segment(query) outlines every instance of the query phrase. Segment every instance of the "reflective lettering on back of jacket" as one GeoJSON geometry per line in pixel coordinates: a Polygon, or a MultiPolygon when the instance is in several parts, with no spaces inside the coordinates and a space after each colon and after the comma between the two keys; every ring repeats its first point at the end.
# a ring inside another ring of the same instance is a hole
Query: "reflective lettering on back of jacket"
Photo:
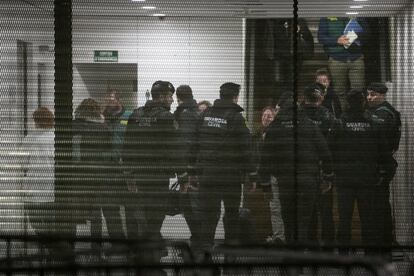
{"type": "Polygon", "coordinates": [[[225,129],[227,130],[228,128],[227,120],[223,118],[213,117],[204,117],[203,127],[212,127],[216,128],[225,129]]]}

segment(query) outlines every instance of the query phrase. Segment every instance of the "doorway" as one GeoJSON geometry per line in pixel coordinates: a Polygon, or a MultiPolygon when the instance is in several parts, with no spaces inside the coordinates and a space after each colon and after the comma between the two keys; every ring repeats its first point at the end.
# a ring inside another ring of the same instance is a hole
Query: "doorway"
{"type": "Polygon", "coordinates": [[[28,97],[30,86],[31,75],[30,75],[32,68],[32,44],[21,40],[17,40],[17,84],[19,96],[18,99],[22,100],[21,101],[17,110],[20,110],[22,115],[21,114],[22,122],[21,120],[22,131],[23,137],[27,136],[28,132],[28,97]]]}
{"type": "Polygon", "coordinates": [[[111,90],[117,90],[119,93],[120,99],[125,108],[129,110],[136,108],[137,98],[137,64],[89,63],[78,63],[74,65],[73,86],[74,94],[73,101],[75,109],[82,100],[86,98],[92,98],[102,105],[104,102],[105,95],[111,90]]]}

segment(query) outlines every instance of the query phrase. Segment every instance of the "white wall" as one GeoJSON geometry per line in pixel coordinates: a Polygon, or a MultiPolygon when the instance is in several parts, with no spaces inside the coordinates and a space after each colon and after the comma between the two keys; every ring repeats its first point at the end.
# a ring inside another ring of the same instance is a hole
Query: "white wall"
{"type": "MultiPolygon", "coordinates": [[[[242,19],[213,19],[167,18],[161,21],[156,18],[103,18],[95,17],[79,18],[75,16],[73,22],[73,63],[93,63],[93,50],[117,50],[119,54],[119,63],[136,63],[138,67],[138,90],[137,105],[142,105],[145,100],[145,91],[150,88],[152,83],[158,79],[169,80],[175,85],[188,84],[192,87],[197,100],[208,100],[212,101],[218,97],[219,86],[224,82],[231,81],[243,84],[244,78],[243,23],[242,19]]],[[[43,78],[47,81],[43,84],[42,105],[54,109],[54,30],[53,1],[49,1],[51,5],[49,9],[35,8],[20,1],[2,0],[0,5],[0,148],[2,155],[0,162],[0,198],[7,207],[0,210],[0,231],[11,231],[15,234],[22,230],[22,208],[19,196],[21,171],[20,166],[20,143],[23,137],[22,130],[23,99],[17,73],[17,39],[32,44],[32,58],[28,70],[28,111],[29,119],[37,106],[37,63],[46,64],[46,72],[43,78]],[[50,47],[48,51],[39,51],[41,45],[50,47]]],[[[74,100],[89,96],[85,92],[85,85],[74,67],[74,100]]],[[[29,131],[34,127],[30,118],[29,131]]],[[[240,99],[243,99],[244,87],[240,99]]]]}
{"type": "MultiPolygon", "coordinates": [[[[212,102],[219,97],[219,88],[222,83],[230,81],[238,83],[242,85],[239,105],[244,106],[244,37],[244,23],[242,19],[208,18],[191,18],[181,17],[160,19],[151,17],[81,17],[74,15],[73,20],[73,72],[74,110],[84,98],[91,96],[75,64],[84,63],[94,63],[94,50],[111,50],[118,51],[118,63],[136,63],[138,67],[137,77],[138,91],[136,102],[136,106],[143,105],[146,101],[145,92],[150,89],[153,82],[157,80],[167,80],[171,82],[177,87],[182,84],[187,84],[191,86],[196,100],[208,100],[212,102]]],[[[164,221],[163,235],[176,235],[176,229],[183,227],[182,222],[175,220],[164,221]],[[175,222],[169,225],[171,221],[175,222]]],[[[217,230],[217,237],[223,238],[223,228],[221,223],[217,230]]],[[[177,102],[173,102],[172,111],[176,106],[177,102]]],[[[106,90],[102,89],[102,97],[106,90]]]]}
{"type": "MultiPolygon", "coordinates": [[[[17,55],[17,40],[31,43],[32,47],[31,59],[28,67],[28,114],[30,115],[37,107],[37,63],[45,63],[46,67],[46,71],[43,77],[46,82],[42,85],[44,90],[42,94],[42,105],[54,109],[54,35],[54,22],[53,13],[43,10],[34,8],[22,2],[16,1],[2,1],[1,4],[1,64],[0,85],[2,101],[1,102],[1,114],[0,127],[4,130],[16,131],[21,130],[22,125],[17,123],[21,121],[23,98],[21,94],[21,85],[18,80],[17,55]],[[39,45],[45,45],[49,47],[49,51],[39,51],[39,45]]],[[[11,132],[0,131],[0,135],[9,135],[11,132]]]]}
{"type": "MultiPolygon", "coordinates": [[[[192,87],[196,100],[208,100],[212,102],[217,98],[220,85],[225,82],[230,81],[243,85],[244,80],[243,19],[207,18],[168,17],[163,20],[151,17],[117,17],[113,18],[87,17],[79,17],[75,15],[73,21],[73,63],[93,63],[93,50],[115,50],[119,52],[119,63],[138,63],[138,90],[137,105],[144,105],[146,89],[150,89],[153,82],[160,79],[171,81],[176,87],[181,84],[188,84],[192,87]]],[[[74,84],[74,97],[80,97],[75,93],[82,90],[83,84],[77,81],[74,84]]],[[[240,99],[244,98],[244,86],[241,93],[240,99]]],[[[79,80],[74,70],[74,79],[79,80]]],[[[239,104],[244,105],[243,99],[239,104]]]]}
{"type": "Polygon", "coordinates": [[[400,148],[396,155],[399,166],[391,188],[392,194],[393,205],[395,209],[395,213],[397,236],[398,241],[404,244],[414,241],[413,231],[414,211],[413,197],[414,193],[413,187],[414,171],[414,103],[413,92],[414,82],[413,78],[414,74],[414,54],[413,50],[414,36],[414,5],[410,4],[405,10],[391,19],[391,47],[392,51],[391,55],[392,67],[392,82],[389,93],[387,93],[388,101],[401,112],[402,120],[402,134],[400,148]]]}
{"type": "Polygon", "coordinates": [[[17,75],[18,71],[17,50],[17,39],[31,44],[31,58],[28,64],[28,103],[29,131],[34,127],[30,116],[37,107],[37,63],[45,63],[46,69],[43,78],[47,81],[43,84],[42,105],[47,106],[53,110],[54,100],[53,45],[54,37],[53,13],[34,8],[20,1],[2,0],[0,4],[0,121],[0,150],[1,154],[0,163],[0,196],[1,202],[5,208],[0,209],[0,229],[2,233],[12,231],[14,235],[23,228],[21,224],[21,201],[19,196],[20,178],[21,174],[19,152],[23,135],[23,101],[22,86],[17,75]],[[39,45],[50,45],[50,51],[46,52],[39,51],[39,45]]]}

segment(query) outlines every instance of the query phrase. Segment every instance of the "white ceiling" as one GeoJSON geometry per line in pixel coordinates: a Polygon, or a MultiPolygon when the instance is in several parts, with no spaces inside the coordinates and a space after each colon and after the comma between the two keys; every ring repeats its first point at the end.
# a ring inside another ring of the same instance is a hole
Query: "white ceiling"
{"type": "MultiPolygon", "coordinates": [[[[75,16],[151,16],[155,13],[162,13],[172,17],[230,17],[263,18],[293,17],[293,0],[179,0],[147,0],[144,2],[134,2],[131,0],[72,0],[73,14],[75,16]],[[145,10],[141,8],[144,6],[155,6],[156,10],[145,10]]],[[[369,0],[365,1],[345,0],[298,0],[299,4],[298,9],[299,16],[304,17],[341,16],[346,16],[346,12],[353,11],[357,11],[359,16],[390,16],[404,9],[412,0],[369,0]],[[362,6],[364,7],[357,9],[353,9],[349,6],[362,6]]],[[[41,8],[53,10],[53,0],[18,0],[41,8]]]]}
{"type": "MultiPolygon", "coordinates": [[[[144,2],[133,2],[130,0],[73,0],[73,5],[74,15],[84,15],[93,14],[110,15],[133,16],[150,16],[154,13],[163,13],[167,16],[217,17],[235,17],[258,18],[281,17],[289,17],[293,16],[293,0],[187,0],[147,0],[144,2]],[[142,6],[155,6],[156,10],[143,10],[142,6]]],[[[298,0],[299,3],[298,10],[299,15],[303,17],[343,16],[350,11],[358,11],[360,16],[389,16],[403,9],[411,0],[369,0],[364,2],[351,0],[298,0]],[[362,5],[363,9],[351,9],[350,6],[359,6],[362,5]]]]}

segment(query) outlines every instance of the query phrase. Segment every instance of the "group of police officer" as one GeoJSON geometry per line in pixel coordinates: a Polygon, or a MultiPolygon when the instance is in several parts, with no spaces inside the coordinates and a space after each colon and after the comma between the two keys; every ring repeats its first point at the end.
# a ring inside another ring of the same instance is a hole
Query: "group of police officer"
{"type": "MultiPolygon", "coordinates": [[[[161,241],[160,229],[171,202],[170,178],[176,174],[181,185],[180,192],[185,195],[181,200],[184,215],[191,232],[191,245],[198,261],[207,261],[213,245],[216,227],[219,220],[222,201],[225,209],[224,224],[226,244],[238,244],[244,234],[240,226],[239,209],[243,183],[246,190],[255,191],[257,181],[265,192],[270,192],[270,176],[276,177],[279,185],[281,205],[287,243],[304,243],[312,241],[315,230],[315,217],[318,210],[330,226],[326,227],[326,241],[334,241],[335,232],[332,217],[332,187],[334,180],[337,188],[339,217],[338,242],[349,244],[351,237],[351,223],[354,201],[357,201],[361,220],[363,241],[368,245],[381,244],[387,245],[392,243],[392,220],[389,199],[389,184],[395,174],[396,164],[393,154],[398,148],[400,120],[399,114],[385,99],[387,89],[385,85],[378,83],[371,84],[366,91],[352,90],[347,94],[348,108],[339,120],[321,105],[325,93],[325,87],[315,83],[304,90],[305,101],[301,106],[296,104],[292,93],[286,92],[279,101],[280,110],[267,132],[262,149],[259,170],[252,160],[251,134],[242,115],[243,109],[237,104],[241,85],[226,82],[220,87],[219,98],[205,111],[199,114],[190,86],[181,86],[177,88],[178,107],[174,115],[170,110],[175,89],[170,82],[156,81],[151,88],[152,99],[132,113],[126,127],[122,153],[123,167],[128,179],[128,190],[135,195],[133,204],[125,205],[128,237],[156,241],[161,241]]],[[[163,252],[156,252],[146,256],[147,260],[159,261],[163,252]]]]}
{"type": "MultiPolygon", "coordinates": [[[[128,238],[143,238],[154,241],[161,240],[160,230],[165,216],[169,211],[172,193],[169,188],[170,178],[177,173],[181,192],[187,194],[181,201],[185,218],[191,231],[191,243],[200,258],[204,260],[205,254],[213,246],[215,230],[220,216],[221,201],[224,201],[225,211],[224,225],[226,241],[236,243],[239,237],[239,210],[241,190],[241,176],[247,172],[255,182],[256,168],[252,162],[250,133],[241,114],[243,110],[237,103],[240,86],[233,83],[225,83],[220,88],[220,99],[216,100],[213,106],[199,114],[190,86],[181,86],[177,88],[177,98],[179,105],[174,115],[170,111],[175,89],[170,82],[158,81],[153,84],[151,91],[152,97],[144,106],[135,110],[129,118],[125,133],[122,158],[124,170],[129,177],[128,184],[129,190],[136,193],[136,203],[126,206],[128,238]],[[138,209],[145,220],[139,220],[134,209],[138,209]]],[[[159,260],[161,254],[152,257],[153,262],[159,260]]]]}
{"type": "MultiPolygon", "coordinates": [[[[398,148],[401,124],[400,115],[386,100],[387,87],[381,83],[373,83],[368,86],[366,91],[353,89],[347,93],[347,107],[338,120],[322,103],[326,94],[324,85],[316,83],[304,89],[304,101],[299,107],[293,104],[292,96],[289,92],[281,99],[281,109],[267,132],[264,143],[260,169],[263,184],[273,175],[277,176],[280,192],[280,198],[287,242],[311,243],[316,240],[316,214],[320,212],[322,240],[326,245],[335,245],[335,230],[333,218],[333,196],[332,189],[334,181],[337,192],[339,223],[336,239],[341,247],[351,246],[351,225],[355,202],[357,203],[361,224],[361,233],[363,245],[367,248],[367,253],[379,253],[389,257],[389,249],[393,241],[393,226],[389,196],[389,185],[396,171],[397,163],[393,155],[398,148]]],[[[346,249],[340,251],[346,254],[346,249]]]]}

